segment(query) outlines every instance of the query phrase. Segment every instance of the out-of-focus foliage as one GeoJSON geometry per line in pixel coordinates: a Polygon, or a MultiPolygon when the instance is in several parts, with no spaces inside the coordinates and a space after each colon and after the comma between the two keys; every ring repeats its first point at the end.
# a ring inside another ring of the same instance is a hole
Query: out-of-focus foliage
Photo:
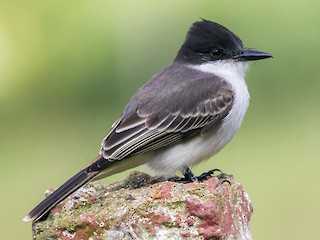
{"type": "MultiPolygon", "coordinates": [[[[243,126],[233,140],[219,155],[195,168],[196,174],[216,167],[234,175],[236,180],[242,183],[252,198],[254,209],[254,216],[252,220],[252,231],[255,239],[316,239],[320,216],[318,171],[320,167],[319,155],[320,87],[318,59],[320,55],[319,0],[295,1],[255,1],[251,0],[235,1],[182,0],[160,1],[139,0],[135,1],[13,1],[0,2],[0,141],[1,215],[2,239],[28,239],[31,235],[31,225],[20,221],[29,210],[42,199],[45,189],[58,186],[93,159],[98,152],[100,141],[132,95],[150,77],[173,59],[191,23],[202,17],[221,23],[239,35],[247,47],[269,52],[274,55],[274,59],[253,63],[247,79],[251,95],[251,104],[243,126]]],[[[105,180],[109,182],[124,178],[127,172],[105,180]]]]}

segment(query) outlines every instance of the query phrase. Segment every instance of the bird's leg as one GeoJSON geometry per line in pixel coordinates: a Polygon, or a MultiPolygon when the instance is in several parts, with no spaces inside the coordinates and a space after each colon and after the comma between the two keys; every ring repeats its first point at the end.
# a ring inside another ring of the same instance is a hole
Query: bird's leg
{"type": "Polygon", "coordinates": [[[189,167],[186,166],[182,171],[183,176],[184,174],[184,179],[182,179],[190,182],[197,182],[199,181],[198,177],[195,176],[192,172],[189,167]]]}

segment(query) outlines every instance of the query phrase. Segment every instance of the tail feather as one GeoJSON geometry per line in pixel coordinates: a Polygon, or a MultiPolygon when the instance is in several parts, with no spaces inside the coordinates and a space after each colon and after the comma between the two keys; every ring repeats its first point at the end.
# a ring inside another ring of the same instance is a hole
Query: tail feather
{"type": "Polygon", "coordinates": [[[84,170],[82,170],[70,179],[51,194],[45,199],[36,206],[23,220],[25,222],[33,220],[33,221],[37,221],[44,217],[52,208],[71,194],[77,190],[86,183],[95,177],[99,172],[87,172],[85,168],[84,170]]]}

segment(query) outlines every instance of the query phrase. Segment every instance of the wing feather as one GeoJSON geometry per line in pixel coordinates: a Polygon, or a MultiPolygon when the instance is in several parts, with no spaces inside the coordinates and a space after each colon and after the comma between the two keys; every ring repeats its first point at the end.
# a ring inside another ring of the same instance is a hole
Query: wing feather
{"type": "Polygon", "coordinates": [[[177,142],[181,141],[184,137],[197,130],[199,130],[219,119],[221,115],[230,105],[225,104],[219,107],[215,104],[218,101],[209,99],[200,103],[195,109],[206,109],[196,116],[189,114],[176,113],[165,116],[162,121],[157,120],[151,115],[152,120],[148,121],[148,115],[140,116],[137,113],[130,117],[131,125],[128,124],[125,120],[117,125],[111,134],[109,134],[107,139],[105,139],[101,150],[105,158],[109,158],[115,160],[119,160],[140,153],[156,150],[160,148],[165,147],[177,142]]]}

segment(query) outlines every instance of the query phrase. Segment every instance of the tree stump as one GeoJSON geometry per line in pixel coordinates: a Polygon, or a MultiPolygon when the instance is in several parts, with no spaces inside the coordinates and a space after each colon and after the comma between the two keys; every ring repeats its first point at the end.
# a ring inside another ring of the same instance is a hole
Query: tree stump
{"type": "Polygon", "coordinates": [[[253,211],[249,197],[241,185],[233,180],[232,176],[223,174],[212,177],[202,182],[183,183],[171,181],[162,177],[152,177],[147,174],[139,172],[133,172],[126,180],[107,185],[92,183],[86,185],[52,209],[47,219],[33,223],[33,238],[37,240],[44,239],[68,239],[83,240],[124,239],[240,239],[252,239],[250,231],[250,219],[253,211]]]}

